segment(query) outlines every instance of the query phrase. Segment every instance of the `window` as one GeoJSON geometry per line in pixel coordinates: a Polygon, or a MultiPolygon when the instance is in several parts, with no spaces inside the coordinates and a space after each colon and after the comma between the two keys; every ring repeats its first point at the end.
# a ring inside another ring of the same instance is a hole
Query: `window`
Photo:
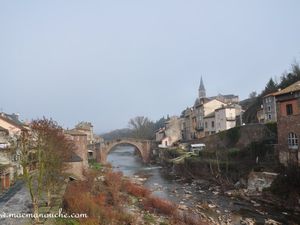
{"type": "Polygon", "coordinates": [[[268,119],[271,120],[272,119],[272,115],[270,114],[268,114],[268,119]]]}
{"type": "Polygon", "coordinates": [[[211,122],[211,127],[214,128],[214,121],[211,122]]]}
{"type": "Polygon", "coordinates": [[[269,106],[267,108],[269,113],[270,111],[271,113],[271,106],[269,106]]]}
{"type": "Polygon", "coordinates": [[[289,149],[298,149],[298,138],[296,134],[292,132],[288,134],[288,145],[289,149]]]}
{"type": "Polygon", "coordinates": [[[207,122],[205,122],[205,128],[209,127],[208,126],[207,122]]]}
{"type": "Polygon", "coordinates": [[[293,115],[293,108],[292,104],[287,104],[286,107],[286,114],[289,115],[293,115]]]}

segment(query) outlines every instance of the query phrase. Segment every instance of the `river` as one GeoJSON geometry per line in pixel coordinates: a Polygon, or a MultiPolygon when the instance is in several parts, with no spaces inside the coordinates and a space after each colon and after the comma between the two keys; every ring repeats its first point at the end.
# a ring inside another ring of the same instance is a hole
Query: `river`
{"type": "Polygon", "coordinates": [[[230,220],[230,224],[237,225],[241,224],[242,219],[251,218],[255,220],[257,224],[265,224],[265,220],[272,219],[280,222],[283,224],[300,224],[300,216],[282,209],[277,209],[271,206],[267,206],[260,202],[247,201],[223,195],[220,192],[220,187],[210,184],[207,180],[187,181],[168,172],[160,166],[154,165],[147,165],[143,164],[141,159],[138,154],[137,155],[133,146],[121,145],[114,148],[108,156],[107,161],[113,166],[115,170],[121,171],[124,175],[133,178],[143,180],[143,184],[151,190],[153,194],[159,197],[176,202],[178,204],[190,207],[197,212],[203,213],[217,221],[230,220]]]}

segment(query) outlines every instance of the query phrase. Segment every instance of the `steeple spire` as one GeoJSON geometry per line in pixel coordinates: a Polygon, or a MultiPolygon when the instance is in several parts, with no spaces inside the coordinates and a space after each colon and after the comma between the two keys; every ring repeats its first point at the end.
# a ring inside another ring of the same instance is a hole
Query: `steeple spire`
{"type": "Polygon", "coordinates": [[[198,90],[199,99],[207,97],[206,96],[206,92],[203,81],[202,76],[201,76],[199,89],[198,90]]]}

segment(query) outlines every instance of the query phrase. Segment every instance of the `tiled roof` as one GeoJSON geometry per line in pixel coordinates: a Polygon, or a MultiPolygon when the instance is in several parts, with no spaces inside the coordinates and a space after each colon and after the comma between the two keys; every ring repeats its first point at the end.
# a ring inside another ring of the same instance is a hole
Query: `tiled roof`
{"type": "Polygon", "coordinates": [[[276,96],[282,95],[284,94],[288,94],[292,92],[295,92],[300,91],[300,81],[298,81],[294,83],[286,88],[284,88],[284,89],[277,92],[272,95],[276,96]]]}
{"type": "Polygon", "coordinates": [[[15,116],[17,115],[13,115],[12,113],[12,115],[4,113],[1,113],[0,115],[0,119],[1,119],[21,129],[25,129],[25,127],[23,123],[15,116]]]}
{"type": "Polygon", "coordinates": [[[65,130],[65,133],[73,136],[88,136],[86,134],[76,129],[72,129],[70,130],[65,130]]]}

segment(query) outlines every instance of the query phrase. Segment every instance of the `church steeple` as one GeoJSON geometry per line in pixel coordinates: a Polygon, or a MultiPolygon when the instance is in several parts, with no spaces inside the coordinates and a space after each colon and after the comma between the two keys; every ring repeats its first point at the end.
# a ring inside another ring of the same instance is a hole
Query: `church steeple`
{"type": "Polygon", "coordinates": [[[203,82],[202,77],[201,75],[200,85],[198,91],[199,99],[207,97],[206,96],[206,92],[203,82]]]}

